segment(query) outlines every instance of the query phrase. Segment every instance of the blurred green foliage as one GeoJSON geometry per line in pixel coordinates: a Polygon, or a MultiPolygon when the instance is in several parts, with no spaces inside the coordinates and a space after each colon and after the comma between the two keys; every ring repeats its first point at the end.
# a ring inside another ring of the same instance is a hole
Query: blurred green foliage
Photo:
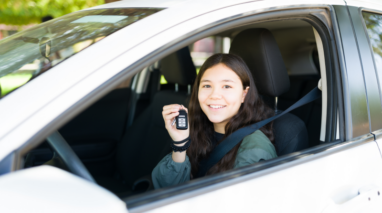
{"type": "Polygon", "coordinates": [[[106,2],[103,0],[0,0],[0,24],[15,25],[26,25],[34,23],[41,23],[41,19],[45,16],[50,15],[56,18],[69,13],[91,7],[103,4],[106,2]]]}
{"type": "Polygon", "coordinates": [[[367,12],[363,12],[363,16],[367,27],[367,29],[372,47],[374,52],[375,53],[382,57],[382,17],[380,14],[376,14],[367,12]]]}

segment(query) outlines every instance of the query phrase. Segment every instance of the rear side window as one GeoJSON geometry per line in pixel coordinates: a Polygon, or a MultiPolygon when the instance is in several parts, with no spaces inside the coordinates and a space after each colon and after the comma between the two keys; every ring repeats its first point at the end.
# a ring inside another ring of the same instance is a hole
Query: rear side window
{"type": "MultiPolygon", "coordinates": [[[[207,59],[207,58],[216,53],[228,53],[229,51],[231,40],[229,37],[215,36],[211,36],[199,40],[190,45],[189,46],[190,51],[192,59],[196,68],[196,72],[198,73],[200,69],[203,64],[207,59]]],[[[166,78],[162,75],[161,74],[160,84],[167,84],[166,78]]]]}
{"type": "Polygon", "coordinates": [[[373,52],[375,64],[378,74],[379,78],[379,82],[382,83],[382,15],[380,14],[371,13],[367,12],[363,12],[363,17],[367,28],[367,32],[369,36],[370,42],[373,52]]]}
{"type": "Polygon", "coordinates": [[[142,19],[155,13],[163,9],[153,8],[125,8],[121,9],[102,9],[81,11],[69,14],[21,32],[0,41],[0,99],[10,92],[22,86],[40,74],[50,69],[59,63],[116,31],[142,19]]]}

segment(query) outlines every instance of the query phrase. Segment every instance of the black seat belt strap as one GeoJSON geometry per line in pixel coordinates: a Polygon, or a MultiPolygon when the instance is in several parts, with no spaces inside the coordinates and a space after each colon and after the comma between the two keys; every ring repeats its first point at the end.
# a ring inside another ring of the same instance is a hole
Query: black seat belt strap
{"type": "Polygon", "coordinates": [[[274,120],[297,108],[313,101],[321,97],[321,91],[316,87],[294,104],[280,114],[254,124],[239,129],[234,132],[225,139],[217,146],[216,146],[207,159],[203,160],[201,164],[202,166],[199,168],[198,177],[204,176],[208,170],[218,162],[231,150],[239,143],[243,140],[243,138],[251,134],[265,125],[274,120]]]}

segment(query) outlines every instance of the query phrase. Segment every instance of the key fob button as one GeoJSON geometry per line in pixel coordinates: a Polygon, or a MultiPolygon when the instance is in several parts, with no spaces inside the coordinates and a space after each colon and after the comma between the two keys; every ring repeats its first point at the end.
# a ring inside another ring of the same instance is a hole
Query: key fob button
{"type": "Polygon", "coordinates": [[[187,114],[185,110],[179,110],[179,114],[176,118],[176,128],[181,130],[185,130],[188,129],[187,120],[187,114]]]}

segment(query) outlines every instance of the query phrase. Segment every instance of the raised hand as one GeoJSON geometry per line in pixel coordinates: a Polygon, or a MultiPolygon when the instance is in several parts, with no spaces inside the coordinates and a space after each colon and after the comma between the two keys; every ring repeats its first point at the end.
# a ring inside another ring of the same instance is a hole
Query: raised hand
{"type": "Polygon", "coordinates": [[[182,109],[186,111],[188,114],[188,109],[181,105],[177,104],[170,104],[172,105],[167,105],[163,107],[163,109],[162,114],[164,119],[165,125],[165,127],[173,141],[180,141],[188,137],[189,135],[189,128],[186,130],[180,130],[176,129],[176,125],[172,125],[175,118],[175,117],[179,115],[179,110],[182,109]]]}

